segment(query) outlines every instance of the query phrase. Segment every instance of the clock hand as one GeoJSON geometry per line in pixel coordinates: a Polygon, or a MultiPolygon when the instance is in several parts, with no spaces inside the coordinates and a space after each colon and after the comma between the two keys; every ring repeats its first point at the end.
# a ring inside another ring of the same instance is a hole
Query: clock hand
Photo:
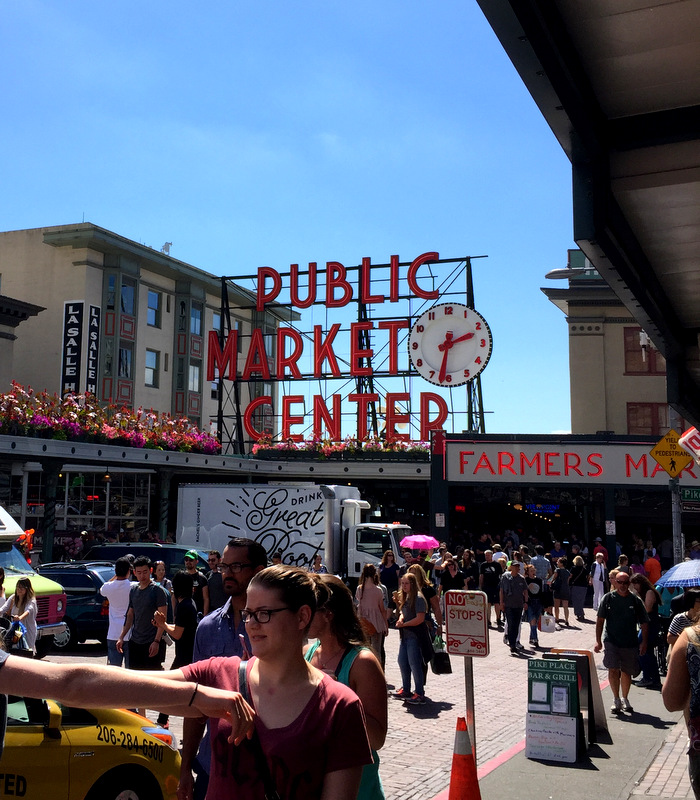
{"type": "Polygon", "coordinates": [[[446,334],[445,341],[438,346],[439,351],[443,351],[448,350],[452,347],[453,343],[453,331],[447,331],[446,334]]]}
{"type": "Polygon", "coordinates": [[[467,340],[473,338],[475,334],[472,332],[467,334],[466,334],[452,340],[451,343],[453,345],[462,341],[467,340]]]}
{"type": "Polygon", "coordinates": [[[441,384],[445,380],[447,369],[447,363],[449,352],[453,345],[452,339],[453,335],[452,331],[447,331],[445,340],[443,344],[439,345],[438,349],[443,352],[443,357],[439,373],[438,380],[441,384]]]}
{"type": "Polygon", "coordinates": [[[438,380],[441,384],[445,380],[447,369],[447,363],[450,347],[445,347],[442,361],[439,373],[438,380]]]}

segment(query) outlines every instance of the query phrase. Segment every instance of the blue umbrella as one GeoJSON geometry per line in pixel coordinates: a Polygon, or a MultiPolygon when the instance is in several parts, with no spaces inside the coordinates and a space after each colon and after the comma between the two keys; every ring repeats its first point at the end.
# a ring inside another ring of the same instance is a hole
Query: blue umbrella
{"type": "Polygon", "coordinates": [[[693,587],[700,586],[700,560],[694,558],[693,560],[685,561],[672,567],[661,577],[657,583],[657,587],[693,587]]]}

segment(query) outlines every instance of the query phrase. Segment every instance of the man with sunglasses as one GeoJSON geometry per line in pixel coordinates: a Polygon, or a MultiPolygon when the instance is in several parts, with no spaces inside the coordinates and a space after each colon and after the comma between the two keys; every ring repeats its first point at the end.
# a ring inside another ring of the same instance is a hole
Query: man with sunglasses
{"type": "Polygon", "coordinates": [[[198,613],[200,619],[208,614],[210,610],[209,603],[209,593],[207,579],[203,572],[198,569],[199,553],[195,550],[189,550],[184,557],[184,563],[185,571],[193,578],[193,593],[192,598],[196,605],[198,613]]]}
{"type": "Polygon", "coordinates": [[[221,607],[225,604],[227,597],[224,593],[223,588],[223,577],[220,569],[221,555],[218,550],[210,550],[207,559],[209,570],[206,574],[209,594],[209,610],[213,611],[221,607]]]}
{"type": "MultiPolygon", "coordinates": [[[[267,566],[267,553],[261,544],[251,539],[233,538],[229,542],[218,565],[222,578],[222,588],[227,599],[224,605],[203,618],[199,624],[195,639],[193,663],[217,656],[230,656],[249,657],[249,643],[241,612],[246,606],[248,585],[253,576],[267,566]]],[[[211,748],[208,729],[204,719],[185,718],[183,727],[182,758],[178,800],[203,800],[208,789],[211,748]],[[193,780],[193,770],[197,776],[193,780]]]]}
{"type": "Polygon", "coordinates": [[[635,594],[630,591],[630,576],[623,572],[617,572],[611,579],[611,591],[604,596],[599,606],[596,627],[596,637],[595,652],[600,652],[604,648],[603,664],[608,670],[608,676],[614,699],[611,712],[618,715],[621,711],[633,712],[628,697],[632,678],[640,673],[639,656],[645,654],[647,646],[649,618],[642,600],[635,594]],[[642,630],[642,642],[638,643],[638,625],[642,630]]]}

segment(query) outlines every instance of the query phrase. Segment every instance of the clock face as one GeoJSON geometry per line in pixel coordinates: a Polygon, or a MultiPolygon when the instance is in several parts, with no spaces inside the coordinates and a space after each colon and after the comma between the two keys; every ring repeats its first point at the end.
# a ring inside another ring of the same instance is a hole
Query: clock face
{"type": "Polygon", "coordinates": [[[473,380],[485,367],[491,357],[492,345],[491,331],[484,318],[477,312],[460,303],[446,303],[432,307],[417,319],[410,332],[408,343],[410,359],[417,372],[428,381],[439,386],[457,386],[473,380]]]}

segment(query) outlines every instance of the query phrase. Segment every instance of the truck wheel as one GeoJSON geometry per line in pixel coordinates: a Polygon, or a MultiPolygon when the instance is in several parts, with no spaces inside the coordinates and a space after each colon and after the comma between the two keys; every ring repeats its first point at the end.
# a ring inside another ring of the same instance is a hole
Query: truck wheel
{"type": "Polygon", "coordinates": [[[53,647],[60,649],[67,649],[75,645],[77,641],[77,633],[75,624],[71,619],[64,618],[64,620],[66,627],[64,632],[53,636],[53,647]]]}
{"type": "Polygon", "coordinates": [[[110,771],[104,775],[95,783],[86,796],[84,800],[162,800],[163,796],[157,781],[151,773],[141,767],[122,767],[110,771]]]}
{"type": "Polygon", "coordinates": [[[42,637],[36,641],[36,658],[40,659],[47,655],[51,649],[53,645],[54,640],[54,636],[46,636],[42,637]]]}

